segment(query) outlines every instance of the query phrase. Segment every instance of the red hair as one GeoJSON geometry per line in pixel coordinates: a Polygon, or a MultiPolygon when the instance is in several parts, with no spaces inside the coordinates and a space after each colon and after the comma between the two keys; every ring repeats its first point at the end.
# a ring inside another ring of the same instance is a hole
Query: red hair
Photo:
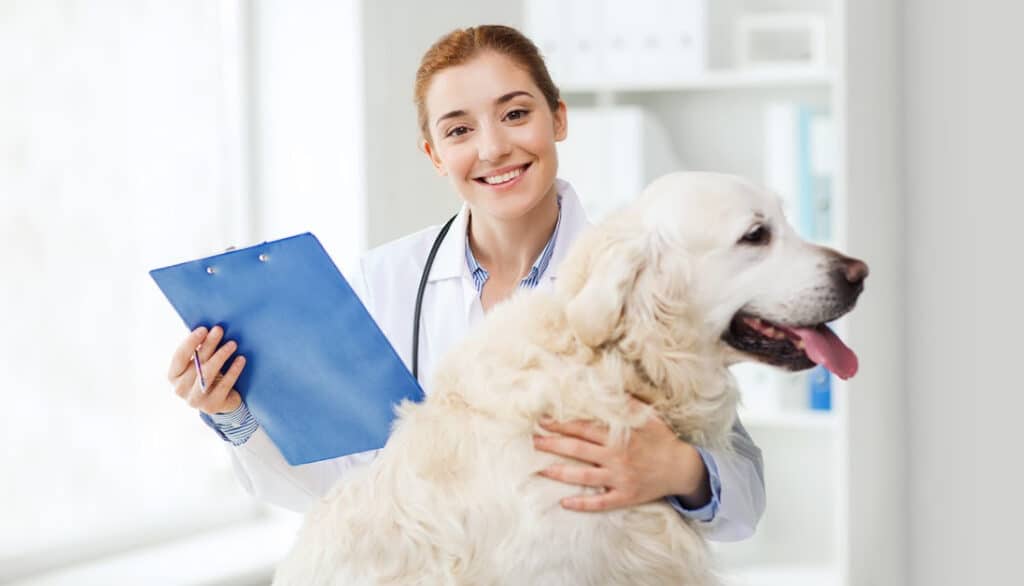
{"type": "Polygon", "coordinates": [[[447,68],[464,64],[485,51],[491,51],[508,57],[526,70],[540,90],[551,110],[556,112],[560,97],[558,89],[553,82],[538,48],[531,40],[514,28],[501,25],[482,25],[452,31],[441,38],[431,46],[423,56],[416,75],[414,97],[421,132],[424,139],[430,142],[430,138],[425,101],[430,82],[437,73],[447,68]]]}

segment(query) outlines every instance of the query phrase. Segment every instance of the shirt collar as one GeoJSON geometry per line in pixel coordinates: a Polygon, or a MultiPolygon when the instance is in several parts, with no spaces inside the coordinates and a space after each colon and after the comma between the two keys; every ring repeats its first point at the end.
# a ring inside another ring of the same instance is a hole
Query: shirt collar
{"type": "MultiPolygon", "coordinates": [[[[558,213],[554,230],[550,238],[534,263],[529,273],[521,280],[520,285],[532,288],[537,284],[549,265],[552,254],[556,243],[562,216],[562,194],[557,195],[558,213]]],[[[476,289],[479,293],[489,277],[489,273],[479,264],[472,252],[467,231],[465,238],[465,257],[468,268],[473,278],[476,289]]]]}
{"type": "MultiPolygon", "coordinates": [[[[556,232],[562,236],[556,242],[554,238],[548,242],[552,247],[548,261],[543,270],[544,278],[551,279],[557,275],[561,261],[566,255],[571,244],[582,230],[590,223],[572,186],[562,179],[555,179],[556,192],[560,197],[560,212],[556,232]]],[[[467,239],[456,235],[467,235],[469,208],[464,203],[451,228],[449,234],[440,245],[434,265],[428,278],[428,282],[461,277],[472,279],[472,274],[467,258],[467,239]]]]}

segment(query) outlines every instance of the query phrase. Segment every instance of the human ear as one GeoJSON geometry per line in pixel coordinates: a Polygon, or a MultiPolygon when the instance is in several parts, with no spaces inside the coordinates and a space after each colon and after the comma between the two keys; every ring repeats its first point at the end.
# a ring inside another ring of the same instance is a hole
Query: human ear
{"type": "Polygon", "coordinates": [[[430,141],[424,139],[421,142],[421,149],[431,162],[439,176],[446,176],[447,172],[442,161],[430,141]]]}
{"type": "Polygon", "coordinates": [[[554,137],[556,142],[562,141],[567,137],[568,125],[566,104],[563,100],[559,100],[557,108],[553,112],[554,137]]]}

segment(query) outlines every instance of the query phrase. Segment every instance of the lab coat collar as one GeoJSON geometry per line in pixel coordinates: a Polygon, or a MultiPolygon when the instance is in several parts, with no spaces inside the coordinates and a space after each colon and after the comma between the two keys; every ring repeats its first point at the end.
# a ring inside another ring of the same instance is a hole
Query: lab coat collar
{"type": "MultiPolygon", "coordinates": [[[[557,275],[562,261],[578,236],[590,223],[588,218],[572,186],[564,180],[555,179],[556,191],[562,196],[561,223],[557,240],[548,266],[542,280],[553,280],[557,275]]],[[[466,236],[469,214],[468,206],[464,203],[444,240],[438,250],[428,281],[432,282],[459,277],[472,278],[466,259],[466,236]]]]}

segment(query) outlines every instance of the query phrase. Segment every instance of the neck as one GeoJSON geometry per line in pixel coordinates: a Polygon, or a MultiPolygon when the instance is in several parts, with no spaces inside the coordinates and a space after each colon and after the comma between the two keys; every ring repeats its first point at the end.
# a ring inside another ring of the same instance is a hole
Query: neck
{"type": "Polygon", "coordinates": [[[559,211],[556,192],[553,185],[551,191],[540,203],[522,217],[509,220],[489,216],[470,210],[469,241],[472,252],[477,261],[493,278],[506,279],[522,278],[529,272],[533,264],[550,239],[557,223],[559,211]]]}

